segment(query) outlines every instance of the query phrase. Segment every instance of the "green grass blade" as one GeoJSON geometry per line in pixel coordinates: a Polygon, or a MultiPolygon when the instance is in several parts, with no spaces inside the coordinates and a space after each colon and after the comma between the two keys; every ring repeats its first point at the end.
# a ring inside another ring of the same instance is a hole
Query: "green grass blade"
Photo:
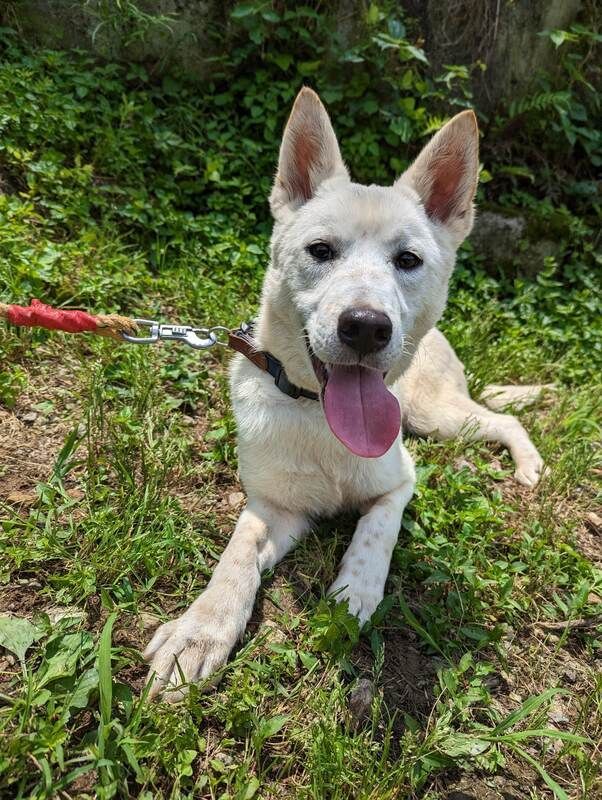
{"type": "Polygon", "coordinates": [[[408,625],[417,633],[434,649],[449,662],[449,659],[431,635],[421,624],[408,605],[401,592],[398,595],[398,600],[400,608],[408,625]]]}
{"type": "Polygon", "coordinates": [[[527,699],[520,708],[513,712],[504,720],[494,728],[492,734],[498,734],[502,733],[532,714],[545,703],[549,702],[553,697],[561,693],[566,692],[566,690],[559,688],[550,688],[539,695],[527,699]]]}
{"type": "Polygon", "coordinates": [[[105,725],[109,723],[111,718],[112,696],[111,648],[112,629],[117,615],[114,611],[109,617],[104,626],[99,640],[98,657],[99,683],[101,720],[105,725]]]}
{"type": "Polygon", "coordinates": [[[497,741],[509,742],[518,741],[530,738],[544,737],[576,743],[580,743],[584,744],[591,741],[585,737],[580,736],[571,733],[553,729],[547,728],[545,729],[532,729],[510,733],[499,737],[494,737],[497,741]]]}
{"type": "Polygon", "coordinates": [[[103,758],[105,751],[106,733],[111,720],[112,700],[111,640],[113,626],[117,615],[114,611],[108,618],[104,626],[99,639],[98,652],[99,692],[100,722],[98,736],[99,757],[103,758]]]}
{"type": "Polygon", "coordinates": [[[551,777],[540,763],[519,746],[513,744],[513,749],[536,770],[546,784],[554,794],[557,800],[569,800],[569,797],[559,784],[551,777]]]}

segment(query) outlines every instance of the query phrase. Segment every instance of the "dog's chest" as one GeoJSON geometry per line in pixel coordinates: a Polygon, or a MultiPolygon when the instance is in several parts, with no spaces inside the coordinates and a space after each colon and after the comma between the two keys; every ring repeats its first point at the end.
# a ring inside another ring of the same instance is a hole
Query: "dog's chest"
{"type": "Polygon", "coordinates": [[[239,470],[242,482],[248,494],[263,496],[290,510],[313,515],[331,515],[343,509],[357,508],[367,501],[388,492],[400,483],[402,476],[401,442],[379,459],[361,459],[350,453],[330,432],[319,403],[309,400],[293,400],[281,394],[265,375],[251,365],[241,364],[233,375],[232,398],[238,429],[239,470]]]}

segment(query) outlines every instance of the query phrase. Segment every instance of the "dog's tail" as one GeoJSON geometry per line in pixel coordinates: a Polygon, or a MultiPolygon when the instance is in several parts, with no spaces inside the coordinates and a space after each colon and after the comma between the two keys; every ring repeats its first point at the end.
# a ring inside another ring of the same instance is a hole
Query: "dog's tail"
{"type": "Polygon", "coordinates": [[[493,411],[502,411],[510,406],[519,410],[537,401],[545,391],[552,391],[556,388],[554,384],[528,385],[524,386],[514,385],[499,385],[491,384],[486,386],[480,396],[480,400],[493,411]]]}

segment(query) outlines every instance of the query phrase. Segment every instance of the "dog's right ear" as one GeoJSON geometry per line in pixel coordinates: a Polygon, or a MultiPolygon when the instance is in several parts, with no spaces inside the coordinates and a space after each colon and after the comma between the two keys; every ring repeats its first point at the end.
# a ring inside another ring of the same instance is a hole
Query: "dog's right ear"
{"type": "Polygon", "coordinates": [[[270,205],[273,216],[277,219],[286,209],[295,210],[313,197],[320,183],[329,178],[337,176],[348,178],[348,174],[341,156],[336,136],[327,113],[317,94],[305,86],[298,94],[285,129],[280,150],[278,168],[273,188],[270,197],[270,205]]]}

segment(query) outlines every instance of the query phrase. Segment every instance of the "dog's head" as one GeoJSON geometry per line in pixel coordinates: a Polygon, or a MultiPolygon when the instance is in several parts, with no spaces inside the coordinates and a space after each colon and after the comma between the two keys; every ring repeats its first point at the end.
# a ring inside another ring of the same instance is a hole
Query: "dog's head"
{"type": "Polygon", "coordinates": [[[411,166],[391,187],[352,183],[342,159],[337,140],[325,108],[314,91],[303,89],[296,100],[282,140],[277,176],[269,201],[275,221],[272,243],[272,265],[302,325],[313,366],[323,390],[323,405],[330,427],[349,449],[361,456],[379,456],[388,449],[399,431],[399,405],[386,387],[408,367],[418,341],[437,321],[443,312],[457,248],[470,231],[473,221],[473,202],[478,176],[478,130],[474,113],[466,110],[453,118],[431,140],[411,166]]]}

